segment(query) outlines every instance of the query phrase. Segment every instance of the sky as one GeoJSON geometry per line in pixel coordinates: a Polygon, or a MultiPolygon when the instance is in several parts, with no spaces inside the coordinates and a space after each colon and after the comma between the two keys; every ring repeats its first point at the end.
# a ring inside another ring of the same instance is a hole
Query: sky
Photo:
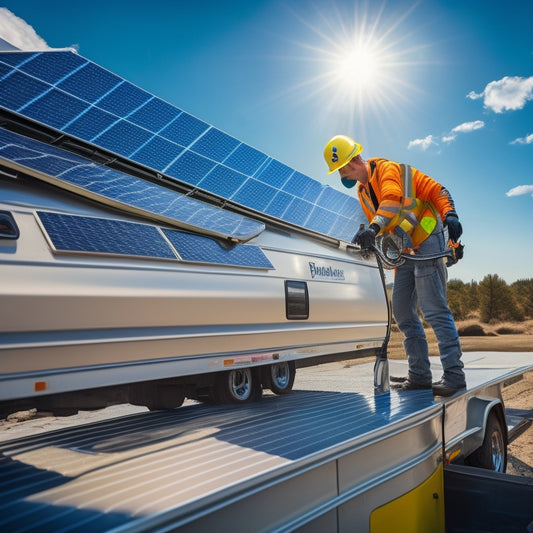
{"type": "Polygon", "coordinates": [[[533,0],[421,0],[417,1],[301,0],[208,0],[197,2],[176,0],[75,2],[58,0],[4,1],[0,10],[0,37],[23,50],[72,47],[81,55],[308,176],[353,195],[355,191],[342,188],[338,174],[329,175],[322,155],[325,144],[334,134],[348,135],[363,145],[363,157],[383,157],[414,166],[444,185],[452,194],[464,231],[465,258],[449,270],[449,279],[480,282],[487,274],[496,274],[509,283],[533,276],[533,31],[533,0]]]}

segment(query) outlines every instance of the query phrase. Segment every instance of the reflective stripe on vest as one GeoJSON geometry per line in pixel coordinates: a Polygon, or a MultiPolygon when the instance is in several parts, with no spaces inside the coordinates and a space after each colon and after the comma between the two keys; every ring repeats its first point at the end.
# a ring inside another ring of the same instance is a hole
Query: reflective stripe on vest
{"type": "Polygon", "coordinates": [[[382,230],[382,232],[393,232],[395,227],[399,226],[406,234],[410,236],[413,248],[421,244],[433,231],[437,224],[437,212],[434,206],[428,202],[415,197],[412,167],[403,163],[399,164],[402,175],[403,195],[398,212],[382,230]]]}

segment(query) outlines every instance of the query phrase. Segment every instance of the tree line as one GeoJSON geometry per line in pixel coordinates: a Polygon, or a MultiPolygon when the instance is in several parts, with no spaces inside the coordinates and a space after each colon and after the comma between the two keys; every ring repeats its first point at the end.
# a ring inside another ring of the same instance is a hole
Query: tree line
{"type": "Polygon", "coordinates": [[[507,321],[518,322],[533,318],[533,279],[520,279],[509,285],[496,274],[489,274],[480,282],[465,283],[459,280],[450,280],[447,285],[448,303],[455,320],[464,320],[470,316],[477,315],[481,322],[488,323],[492,321],[507,321]]]}

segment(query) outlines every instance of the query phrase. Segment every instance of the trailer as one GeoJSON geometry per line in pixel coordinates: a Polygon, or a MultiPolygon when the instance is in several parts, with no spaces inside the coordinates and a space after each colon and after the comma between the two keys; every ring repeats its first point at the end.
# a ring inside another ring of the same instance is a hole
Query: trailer
{"type": "Polygon", "coordinates": [[[532,368],[531,353],[464,354],[468,389],[440,402],[429,390],[373,394],[373,364],[323,370],[313,366],[300,375],[301,384],[286,398],[268,394],[260,403],[236,406],[191,403],[173,411],[143,412],[4,442],[1,447],[0,529],[4,531],[149,532],[256,532],[265,531],[346,532],[431,532],[464,531],[465,525],[484,524],[484,531],[523,531],[533,519],[531,507],[532,483],[505,475],[506,447],[512,428],[507,428],[502,390],[532,368]],[[500,502],[491,510],[479,505],[483,498],[500,502]]]}

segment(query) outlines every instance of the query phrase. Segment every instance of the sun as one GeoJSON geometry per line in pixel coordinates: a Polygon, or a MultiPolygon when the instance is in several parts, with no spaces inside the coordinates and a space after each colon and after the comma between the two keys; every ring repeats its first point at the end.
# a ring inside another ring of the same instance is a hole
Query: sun
{"type": "Polygon", "coordinates": [[[411,99],[416,99],[417,88],[410,78],[412,68],[421,66],[422,50],[427,46],[417,43],[411,26],[406,20],[416,5],[399,13],[387,8],[385,3],[380,5],[376,2],[350,2],[352,13],[348,12],[347,4],[331,4],[312,14],[295,14],[307,31],[305,39],[295,42],[300,51],[300,59],[306,62],[307,78],[299,80],[299,84],[294,89],[302,99],[315,99],[323,116],[330,122],[337,112],[351,117],[351,126],[360,125],[374,118],[384,121],[391,110],[402,110],[411,99]]]}
{"type": "Polygon", "coordinates": [[[376,89],[379,88],[380,78],[379,80],[380,71],[383,71],[385,67],[384,54],[380,49],[370,43],[355,43],[352,45],[343,47],[343,50],[339,50],[338,58],[331,62],[331,67],[328,73],[331,76],[333,85],[341,87],[346,94],[365,92],[369,95],[376,89]]]}

